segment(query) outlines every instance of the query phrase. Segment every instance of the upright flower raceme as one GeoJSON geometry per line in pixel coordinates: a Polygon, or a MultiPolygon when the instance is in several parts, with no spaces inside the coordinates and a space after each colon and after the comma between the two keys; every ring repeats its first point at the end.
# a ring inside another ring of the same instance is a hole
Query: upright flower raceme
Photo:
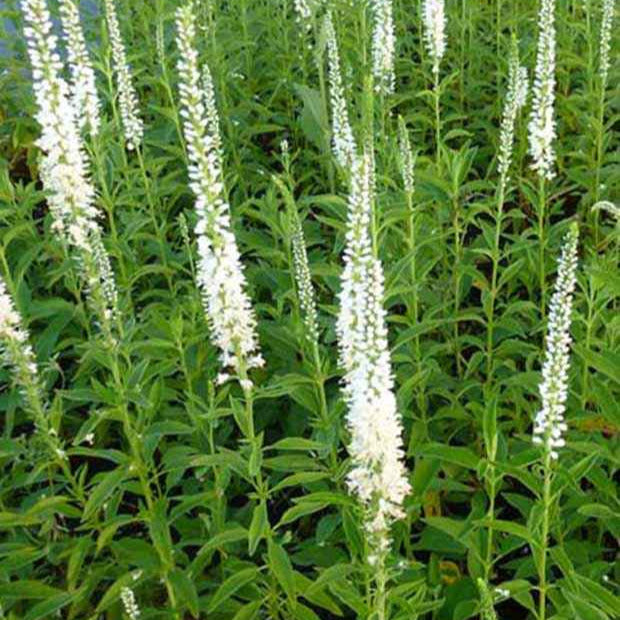
{"type": "Polygon", "coordinates": [[[553,295],[550,302],[545,360],[542,371],[542,382],[540,386],[542,406],[535,419],[533,433],[533,443],[541,444],[554,460],[558,458],[557,450],[565,445],[564,434],[568,429],[564,420],[565,404],[568,393],[568,375],[570,364],[570,353],[571,339],[570,330],[573,299],[576,282],[578,235],[577,225],[573,224],[565,239],[558,265],[558,273],[553,295]]]}
{"type": "Polygon", "coordinates": [[[332,113],[332,144],[335,158],[338,164],[347,170],[351,168],[356,153],[356,146],[349,118],[340,64],[340,57],[335,30],[331,13],[327,12],[324,24],[326,37],[330,94],[332,113]]]}
{"type": "Polygon", "coordinates": [[[413,195],[415,188],[415,158],[412,149],[406,125],[402,117],[399,117],[399,165],[405,191],[409,196],[413,195]]]}
{"type": "Polygon", "coordinates": [[[372,43],[372,70],[375,83],[375,91],[386,94],[393,93],[395,88],[395,72],[394,67],[395,45],[395,35],[392,0],[373,0],[372,5],[374,20],[372,43]]]}
{"type": "Polygon", "coordinates": [[[57,39],[52,33],[52,24],[45,0],[24,0],[22,5],[26,26],[24,30],[33,69],[34,91],[38,109],[36,117],[41,127],[41,135],[37,143],[43,153],[40,169],[41,178],[48,193],[47,201],[54,220],[53,227],[63,241],[72,249],[86,287],[89,300],[103,329],[109,334],[111,329],[111,322],[117,312],[117,292],[109,257],[102,242],[101,233],[97,220],[98,212],[94,204],[95,190],[88,176],[86,160],[81,143],[75,111],[71,102],[69,86],[61,76],[62,65],[56,49],[57,39]]]}
{"type": "Polygon", "coordinates": [[[117,79],[118,97],[121,118],[127,149],[132,150],[137,149],[141,143],[144,131],[143,122],[139,115],[139,107],[137,94],[133,85],[131,73],[127,60],[125,48],[122,38],[114,0],[105,0],[106,17],[113,61],[117,79]]]}
{"type": "MultiPolygon", "coordinates": [[[[194,7],[191,3],[177,10],[177,43],[180,51],[178,64],[179,82],[184,130],[190,163],[189,168],[190,185],[196,197],[195,207],[198,217],[196,229],[199,256],[198,277],[212,331],[212,341],[220,349],[223,366],[233,368],[242,377],[248,368],[263,365],[256,332],[256,321],[246,289],[246,283],[235,238],[231,228],[230,209],[225,196],[219,133],[214,125],[218,121],[214,98],[209,96],[213,89],[208,72],[202,74],[209,84],[201,89],[201,77],[195,45],[196,31],[194,7]]],[[[244,383],[244,389],[251,386],[244,383]]]]}
{"type": "Polygon", "coordinates": [[[77,119],[81,128],[87,130],[93,137],[97,135],[100,125],[100,108],[96,85],[95,73],[88,53],[80,19],[78,7],[73,0],[61,0],[60,10],[65,38],[71,78],[72,102],[75,109],[81,111],[77,119]]]}
{"type": "Polygon", "coordinates": [[[427,49],[433,63],[433,72],[436,76],[439,72],[440,63],[446,51],[446,32],[445,34],[446,22],[444,0],[424,0],[423,9],[424,32],[425,36],[427,49]]]}
{"type": "Polygon", "coordinates": [[[600,47],[599,74],[604,88],[607,84],[610,64],[610,47],[612,27],[615,5],[615,0],[603,0],[602,11],[602,18],[600,34],[600,47]]]}
{"type": "Polygon", "coordinates": [[[526,102],[528,93],[528,77],[526,68],[520,65],[517,47],[515,41],[509,64],[508,86],[501,125],[500,134],[500,147],[498,159],[499,163],[498,167],[501,180],[505,183],[512,160],[512,156],[516,121],[519,112],[526,102]]]}
{"type": "Polygon", "coordinates": [[[350,490],[357,495],[367,512],[367,530],[371,537],[373,553],[372,561],[386,552],[389,546],[388,529],[393,520],[403,517],[402,503],[410,489],[404,462],[401,421],[397,410],[387,338],[387,330],[383,305],[384,289],[383,273],[380,261],[374,256],[370,231],[373,194],[372,156],[367,152],[354,162],[351,184],[343,273],[341,279],[340,309],[337,324],[341,364],[345,371],[344,392],[348,407],[347,424],[352,437],[348,448],[354,465],[347,478],[350,490]]]}
{"type": "Polygon", "coordinates": [[[553,144],[556,136],[556,124],[554,111],[556,80],[555,75],[556,53],[555,0],[541,0],[538,19],[539,27],[537,55],[533,93],[533,103],[529,127],[530,153],[533,159],[532,167],[536,170],[539,176],[545,179],[552,179],[554,175],[555,153],[553,144]]]}
{"type": "Polygon", "coordinates": [[[128,587],[122,587],[120,593],[121,601],[125,612],[130,620],[139,620],[141,616],[140,610],[136,600],[134,592],[128,587]]]}
{"type": "Polygon", "coordinates": [[[304,323],[308,340],[313,344],[318,342],[317,311],[315,295],[313,287],[306,248],[305,238],[301,222],[296,211],[292,213],[292,249],[295,277],[300,305],[302,310],[304,323]]]}

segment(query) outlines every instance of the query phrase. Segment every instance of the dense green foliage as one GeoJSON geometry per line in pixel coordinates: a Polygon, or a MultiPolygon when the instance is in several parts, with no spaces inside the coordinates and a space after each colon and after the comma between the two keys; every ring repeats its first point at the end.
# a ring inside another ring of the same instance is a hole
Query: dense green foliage
{"type": "MultiPolygon", "coordinates": [[[[120,589],[131,586],[144,618],[280,619],[378,618],[372,615],[372,568],[367,567],[359,507],[346,488],[347,442],[335,330],[348,186],[331,153],[329,102],[320,19],[308,33],[297,23],[290,0],[202,0],[197,3],[201,54],[214,76],[225,154],[226,185],[258,323],[265,368],[254,370],[253,432],[248,433],[247,404],[237,383],[215,381],[221,370],[195,280],[194,213],[179,115],[174,13],[181,0],[119,1],[118,9],[146,128],[142,166],[135,152],[125,151],[112,103],[115,95],[105,23],[93,4],[82,3],[82,18],[95,62],[105,121],[98,141],[87,145],[120,295],[123,332],[116,351],[110,351],[92,318],[73,265],[54,234],[39,177],[31,74],[17,2],[3,1],[0,73],[0,271],[28,329],[48,395],[50,423],[65,444],[68,467],[60,467],[37,432],[8,368],[0,370],[2,429],[0,441],[0,618],[124,618],[120,589]],[[301,214],[319,306],[320,363],[307,343],[293,276],[291,207],[301,214]],[[286,138],[291,160],[280,150],[286,138]]],[[[421,32],[420,0],[394,0],[397,43],[396,94],[385,97],[368,94],[371,19],[364,2],[332,1],[354,129],[374,126],[377,179],[376,213],[379,254],[384,266],[391,351],[412,487],[404,519],[394,526],[389,571],[387,618],[428,620],[491,618],[493,601],[500,619],[544,619],[538,607],[543,484],[539,448],[531,444],[532,421],[541,404],[538,393],[546,323],[542,309],[549,300],[562,238],[573,220],[580,223],[580,263],[574,313],[567,442],[554,469],[547,566],[547,618],[593,620],[619,618],[620,602],[614,589],[620,520],[617,486],[620,404],[619,223],[596,202],[617,201],[620,193],[617,44],[612,38],[612,66],[602,115],[598,68],[601,1],[558,1],[557,176],[549,185],[542,257],[537,226],[538,183],[527,153],[528,104],[518,119],[514,155],[496,254],[498,144],[512,32],[518,37],[522,63],[533,73],[536,39],[536,0],[448,0],[448,45],[440,76],[441,144],[437,149],[432,75],[421,32]],[[398,116],[404,118],[416,156],[416,192],[409,205],[398,169],[398,116]],[[541,296],[541,271],[548,292],[541,296]]]]}

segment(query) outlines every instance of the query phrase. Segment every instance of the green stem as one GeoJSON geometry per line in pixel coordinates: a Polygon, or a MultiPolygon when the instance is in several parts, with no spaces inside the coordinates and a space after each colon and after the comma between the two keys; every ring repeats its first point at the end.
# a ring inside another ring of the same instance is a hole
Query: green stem
{"type": "Polygon", "coordinates": [[[505,196],[506,176],[502,175],[499,186],[497,204],[496,225],[493,252],[493,259],[490,294],[490,300],[487,318],[487,383],[491,381],[494,369],[494,340],[495,318],[495,307],[498,293],[497,286],[500,258],[500,249],[503,218],[503,212],[505,196]]]}
{"type": "Polygon", "coordinates": [[[539,193],[538,216],[539,257],[539,282],[541,298],[541,315],[544,320],[546,314],[546,307],[545,303],[546,295],[545,249],[545,230],[546,208],[546,179],[541,175],[539,179],[539,193]]]}
{"type": "Polygon", "coordinates": [[[545,454],[544,467],[543,500],[543,518],[541,536],[541,560],[539,570],[539,607],[538,620],[545,620],[546,616],[546,602],[548,586],[546,575],[546,562],[548,550],[548,543],[551,505],[551,483],[552,479],[551,462],[551,452],[547,449],[545,454]]]}

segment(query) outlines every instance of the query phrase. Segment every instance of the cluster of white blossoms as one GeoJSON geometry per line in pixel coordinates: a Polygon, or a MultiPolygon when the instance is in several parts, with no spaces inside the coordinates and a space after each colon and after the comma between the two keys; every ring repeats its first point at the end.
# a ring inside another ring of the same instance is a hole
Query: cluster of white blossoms
{"type": "Polygon", "coordinates": [[[71,75],[72,102],[75,110],[81,111],[76,117],[81,128],[88,131],[93,138],[97,135],[100,125],[100,108],[96,85],[95,73],[88,53],[80,19],[79,10],[74,0],[60,0],[60,10],[66,45],[69,67],[71,75]]]}
{"type": "Polygon", "coordinates": [[[310,32],[312,28],[312,19],[313,13],[310,2],[307,0],[294,0],[294,8],[297,22],[306,32],[310,32]]]}
{"type": "Polygon", "coordinates": [[[545,360],[542,371],[542,381],[539,389],[542,401],[542,406],[534,421],[533,436],[534,443],[543,445],[553,459],[558,459],[557,449],[565,446],[564,433],[568,430],[564,420],[565,404],[568,393],[568,374],[570,366],[570,353],[571,339],[570,330],[573,298],[576,282],[578,235],[577,224],[573,224],[565,239],[558,265],[558,272],[553,295],[550,302],[545,360]]]}
{"type": "Polygon", "coordinates": [[[440,63],[446,51],[446,21],[444,0],[424,0],[423,9],[424,34],[425,36],[427,49],[433,63],[433,73],[438,76],[440,63]]]}
{"type": "Polygon", "coordinates": [[[29,395],[31,391],[38,392],[39,388],[38,373],[33,350],[28,341],[28,334],[22,326],[22,321],[7,290],[5,282],[0,277],[0,362],[12,370],[17,384],[29,395]]]}
{"type": "Polygon", "coordinates": [[[209,72],[203,72],[203,80],[209,83],[201,85],[201,76],[195,44],[196,32],[194,5],[190,3],[177,10],[177,42],[180,54],[178,64],[179,84],[184,132],[190,161],[189,168],[190,186],[196,197],[195,207],[198,217],[196,229],[199,259],[198,278],[211,328],[213,342],[220,349],[222,366],[232,368],[238,373],[244,369],[260,366],[264,363],[259,351],[255,316],[246,290],[246,282],[236,241],[231,228],[230,209],[225,194],[217,117],[209,72]]]}
{"type": "Polygon", "coordinates": [[[137,620],[141,617],[141,613],[138,605],[136,600],[134,592],[128,587],[122,587],[120,594],[121,600],[124,610],[126,614],[130,620],[137,620]]]}
{"type": "Polygon", "coordinates": [[[602,17],[600,35],[600,47],[599,72],[604,89],[607,83],[610,65],[610,49],[612,26],[615,8],[615,0],[603,0],[602,9],[602,17]]]}
{"type": "Polygon", "coordinates": [[[395,33],[392,0],[372,0],[372,6],[374,22],[372,40],[372,71],[374,79],[374,87],[376,91],[385,94],[392,94],[395,89],[395,71],[394,67],[395,49],[395,33]]]}
{"type": "Polygon", "coordinates": [[[117,314],[117,292],[109,257],[103,245],[97,218],[99,214],[95,206],[95,190],[88,176],[86,158],[83,150],[75,111],[70,96],[69,86],[61,76],[63,67],[56,49],[57,39],[52,33],[52,24],[45,0],[23,0],[22,7],[26,24],[24,31],[33,70],[34,91],[38,109],[36,117],[41,127],[41,135],[37,143],[43,153],[40,169],[40,176],[48,193],[47,202],[54,220],[53,227],[67,245],[74,250],[91,304],[103,329],[109,331],[111,321],[117,314]]]}
{"type": "Polygon", "coordinates": [[[533,92],[533,102],[529,126],[529,133],[530,153],[533,159],[532,166],[542,178],[550,180],[554,177],[555,149],[553,145],[556,135],[556,124],[554,107],[556,82],[555,73],[556,55],[555,0],[541,0],[538,18],[539,28],[537,54],[533,92]]]}
{"type": "Polygon", "coordinates": [[[131,72],[127,61],[125,48],[122,38],[114,0],[105,0],[106,16],[113,61],[117,80],[118,98],[121,117],[126,145],[129,150],[137,149],[141,145],[144,129],[143,122],[139,115],[139,109],[138,98],[132,82],[131,72]]]}
{"type": "Polygon", "coordinates": [[[503,183],[506,182],[512,159],[515,125],[519,111],[526,104],[529,87],[527,69],[519,64],[518,46],[514,43],[509,63],[508,87],[505,101],[500,132],[500,146],[498,160],[498,170],[503,183]]]}
{"type": "Polygon", "coordinates": [[[356,156],[356,147],[352,129],[350,124],[340,64],[340,57],[334,24],[331,13],[327,11],[324,23],[328,56],[328,68],[330,96],[332,111],[332,144],[335,158],[338,164],[345,169],[350,169],[356,156]]]}
{"type": "Polygon", "coordinates": [[[292,249],[295,279],[300,306],[302,311],[304,324],[306,328],[306,336],[311,343],[317,343],[319,336],[317,322],[317,309],[314,289],[312,282],[307,253],[305,238],[301,222],[297,212],[292,213],[292,249]]]}
{"type": "Polygon", "coordinates": [[[344,269],[341,279],[340,308],[337,325],[341,364],[345,371],[344,382],[344,394],[348,404],[347,425],[351,435],[349,451],[354,465],[347,478],[350,490],[357,495],[367,512],[366,526],[372,542],[372,555],[370,562],[386,552],[389,546],[388,529],[393,520],[403,517],[402,503],[410,488],[404,463],[401,420],[397,410],[387,337],[387,329],[383,304],[384,294],[383,270],[380,261],[374,256],[370,231],[374,194],[372,157],[367,151],[354,162],[349,200],[344,269]]]}
{"type": "Polygon", "coordinates": [[[413,196],[415,189],[415,158],[412,149],[406,125],[402,117],[399,117],[399,165],[405,191],[409,196],[413,196]]]}

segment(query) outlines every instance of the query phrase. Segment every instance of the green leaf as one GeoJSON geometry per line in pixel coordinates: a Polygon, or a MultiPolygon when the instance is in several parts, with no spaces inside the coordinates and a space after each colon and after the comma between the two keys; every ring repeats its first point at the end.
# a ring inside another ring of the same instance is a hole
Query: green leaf
{"type": "Polygon", "coordinates": [[[478,468],[480,458],[470,449],[463,447],[457,447],[438,444],[428,444],[421,446],[418,450],[418,454],[432,458],[437,458],[450,463],[474,470],[478,468]]]}
{"type": "Polygon", "coordinates": [[[212,613],[223,603],[229,599],[241,588],[247,584],[253,582],[259,577],[260,573],[258,569],[254,567],[250,567],[237,572],[223,582],[213,596],[208,607],[208,612],[212,613]]]}
{"type": "Polygon", "coordinates": [[[120,466],[115,469],[105,474],[100,478],[100,482],[90,494],[85,506],[82,520],[85,521],[89,519],[102,507],[105,502],[109,500],[111,495],[116,489],[125,479],[127,475],[127,470],[124,466],[120,466]]]}
{"type": "Polygon", "coordinates": [[[250,555],[254,554],[261,539],[265,538],[269,531],[269,526],[266,502],[263,500],[254,507],[251,524],[248,533],[248,550],[250,555]]]}
{"type": "Polygon", "coordinates": [[[198,594],[195,585],[189,576],[184,572],[178,569],[173,569],[168,575],[176,595],[176,599],[183,608],[186,606],[194,618],[199,618],[199,605],[198,594]]]}
{"type": "Polygon", "coordinates": [[[289,558],[284,548],[270,539],[268,542],[268,556],[270,569],[275,576],[284,591],[290,600],[295,600],[296,596],[295,575],[289,558]]]}

